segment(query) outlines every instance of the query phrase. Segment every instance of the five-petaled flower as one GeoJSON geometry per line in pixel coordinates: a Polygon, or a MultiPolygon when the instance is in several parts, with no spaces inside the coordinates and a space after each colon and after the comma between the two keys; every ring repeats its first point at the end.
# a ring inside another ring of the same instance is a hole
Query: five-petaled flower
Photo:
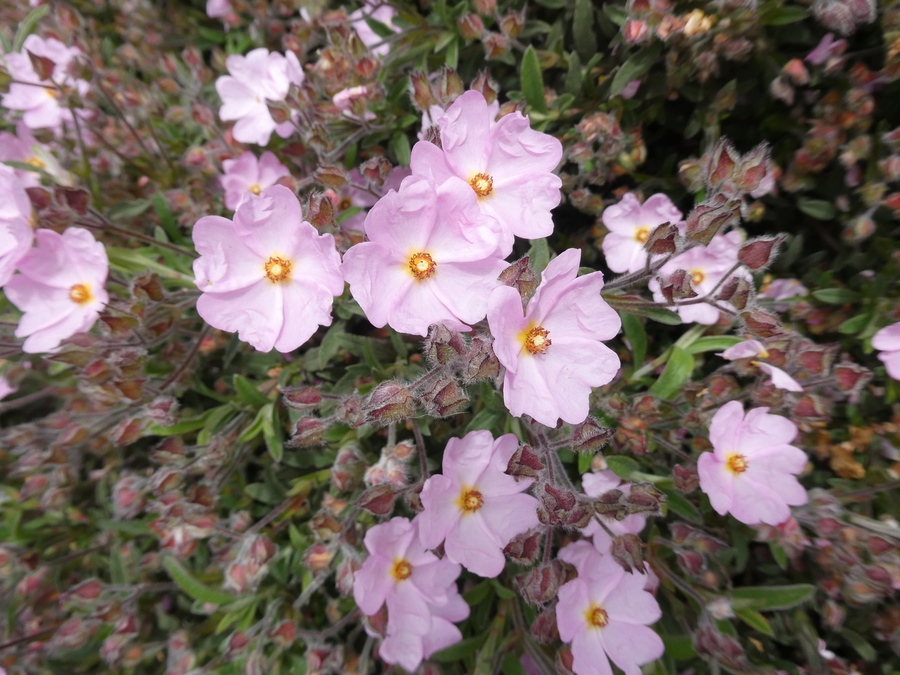
{"type": "Polygon", "coordinates": [[[785,417],[769,414],[767,407],[751,409],[745,416],[742,403],[731,401],[721,407],[712,418],[709,429],[713,451],[701,454],[698,461],[698,471],[701,490],[707,494],[714,510],[722,516],[729,512],[738,520],[749,525],[761,523],[775,526],[785,521],[790,515],[790,507],[807,503],[807,493],[796,477],[805,467],[808,458],[804,451],[790,444],[797,435],[797,425],[785,417]]]}
{"type": "Polygon", "coordinates": [[[513,434],[506,434],[495,440],[489,431],[474,431],[461,438],[453,438],[447,444],[443,458],[443,475],[432,476],[425,483],[420,497],[425,510],[418,515],[420,539],[425,548],[434,549],[444,540],[447,558],[484,577],[496,577],[506,567],[503,549],[513,537],[538,525],[537,511],[538,501],[533,497],[522,493],[533,481],[525,479],[518,481],[505,473],[510,459],[518,447],[518,440],[513,434]]]}
{"type": "Polygon", "coordinates": [[[542,281],[523,313],[521,296],[515,288],[503,286],[493,291],[488,310],[488,320],[494,339],[493,347],[497,357],[506,370],[503,385],[504,401],[511,414],[518,417],[526,413],[543,425],[554,427],[560,417],[570,424],[579,424],[588,417],[591,388],[610,383],[620,367],[619,357],[602,342],[611,339],[620,331],[621,322],[617,314],[602,298],[603,275],[597,272],[578,277],[580,254],[579,249],[569,249],[550,262],[542,274],[542,281]]]}
{"type": "Polygon", "coordinates": [[[884,363],[889,376],[896,380],[900,380],[900,323],[896,323],[879,330],[872,338],[872,346],[879,351],[878,358],[884,363]]]}
{"type": "Polygon", "coordinates": [[[224,175],[220,176],[220,181],[225,191],[225,206],[232,210],[236,209],[240,201],[248,191],[256,195],[260,194],[262,190],[275,184],[279,179],[290,175],[289,171],[277,158],[272,152],[268,151],[263,153],[259,160],[251,151],[247,151],[235,159],[229,159],[222,162],[224,175]]]}
{"type": "Polygon", "coordinates": [[[603,239],[602,248],[607,264],[612,271],[618,273],[634,272],[644,268],[649,254],[643,247],[656,227],[668,223],[684,228],[683,215],[665,194],[654,194],[641,205],[633,193],[626,193],[619,203],[607,207],[602,214],[602,219],[609,232],[603,239]]]}
{"type": "Polygon", "coordinates": [[[232,221],[218,216],[203,217],[194,225],[193,236],[196,248],[201,257],[194,262],[195,282],[203,293],[197,303],[198,314],[210,325],[225,331],[238,331],[240,338],[264,353],[272,349],[287,353],[301,346],[321,325],[330,326],[333,297],[342,294],[344,286],[340,271],[340,259],[331,234],[320,235],[313,226],[303,220],[300,204],[293,192],[282,186],[276,185],[263,190],[258,196],[251,193],[240,203],[232,221]]]}

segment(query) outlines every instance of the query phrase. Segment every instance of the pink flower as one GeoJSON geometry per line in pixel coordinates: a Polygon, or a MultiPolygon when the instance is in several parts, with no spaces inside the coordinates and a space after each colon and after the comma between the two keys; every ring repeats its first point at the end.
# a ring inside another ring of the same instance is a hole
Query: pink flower
{"type": "Polygon", "coordinates": [[[234,12],[229,0],[207,0],[206,9],[207,15],[211,18],[219,18],[224,17],[234,12]]]}
{"type": "Polygon", "coordinates": [[[776,300],[780,300],[808,295],[808,290],[798,279],[776,279],[770,283],[766,289],[760,293],[760,297],[769,298],[776,300]]]}
{"type": "Polygon", "coordinates": [[[530,239],[545,237],[553,232],[551,210],[559,204],[561,180],[553,172],[562,157],[562,145],[555,137],[530,129],[528,118],[517,112],[505,116],[495,123],[483,95],[472,89],[462,94],[438,120],[441,131],[442,149],[431,143],[419,142],[413,147],[410,164],[414,175],[429,177],[436,186],[453,177],[461,178],[478,197],[478,205],[482,212],[496,218],[502,227],[501,251],[505,257],[512,249],[514,235],[530,239]]]}
{"type": "Polygon", "coordinates": [[[400,190],[389,192],[369,211],[365,226],[369,241],[352,246],[343,257],[343,271],[352,293],[373,325],[379,328],[389,323],[396,331],[425,336],[431,324],[442,323],[453,330],[469,330],[468,326],[484,318],[490,293],[499,283],[496,278],[507,265],[497,251],[499,228],[496,221],[479,211],[474,193],[459,179],[448,180],[436,190],[430,182],[420,177],[412,176],[403,180],[400,190]]]}
{"type": "Polygon", "coordinates": [[[641,205],[633,193],[626,193],[620,202],[606,208],[602,215],[603,222],[609,231],[602,243],[602,248],[607,264],[612,271],[618,273],[634,272],[644,268],[649,254],[644,249],[644,244],[655,229],[666,222],[684,228],[683,215],[665,194],[654,194],[641,205]]]}
{"type": "Polygon", "coordinates": [[[513,416],[529,415],[541,424],[554,428],[559,418],[571,424],[583,423],[588,414],[591,388],[610,383],[620,367],[619,358],[602,341],[611,339],[619,332],[621,322],[617,314],[599,295],[603,285],[602,273],[596,272],[577,277],[581,252],[577,249],[569,249],[550,262],[543,273],[540,285],[523,313],[521,297],[516,289],[506,286],[496,289],[490,299],[488,317],[495,353],[506,369],[503,386],[505,404],[513,416]]]}
{"type": "MultiPolygon", "coordinates": [[[[425,111],[423,111],[422,127],[418,135],[419,140],[424,141],[427,136],[427,130],[431,127],[436,126],[440,130],[440,120],[445,116],[445,109],[438,105],[432,105],[425,111]]],[[[500,105],[499,100],[495,99],[493,103],[488,104],[488,116],[490,120],[492,129],[496,124],[496,118],[499,113],[500,105]]]]}
{"type": "Polygon", "coordinates": [[[639,574],[628,574],[608,555],[603,555],[589,548],[581,547],[582,558],[578,567],[578,577],[560,587],[556,615],[560,636],[563,641],[571,644],[573,659],[573,671],[578,675],[612,675],[610,660],[627,675],[641,675],[641,666],[662,656],[664,649],[662,639],[648,626],[661,618],[661,611],[654,597],[642,588],[646,578],[639,574]]]}
{"type": "Polygon", "coordinates": [[[385,523],[374,526],[366,533],[364,544],[370,555],[355,574],[353,592],[356,603],[364,614],[373,615],[385,604],[389,613],[386,638],[380,649],[380,655],[387,663],[398,663],[409,672],[414,672],[422,660],[436,651],[461,640],[461,634],[452,622],[464,620],[469,614],[469,608],[459,595],[455,582],[461,571],[460,566],[426,551],[419,542],[417,525],[404,518],[396,517],[385,523]]]}
{"type": "Polygon", "coordinates": [[[889,376],[896,380],[900,380],[900,323],[895,323],[880,330],[872,337],[872,346],[879,351],[878,358],[884,363],[889,376]]]}
{"type": "MultiPolygon", "coordinates": [[[[366,18],[374,19],[397,33],[401,30],[392,21],[397,12],[388,4],[379,4],[371,10],[368,6],[357,10],[349,15],[350,25],[356,32],[360,40],[368,47],[372,48],[372,52],[379,56],[384,56],[390,51],[390,45],[367,24],[366,18]]],[[[366,0],[367,5],[377,4],[377,1],[366,0]]]]}
{"type": "MultiPolygon", "coordinates": [[[[20,120],[17,125],[15,135],[8,132],[0,132],[0,162],[12,161],[26,163],[41,169],[50,170],[50,173],[58,173],[58,167],[50,155],[36,140],[27,126],[20,120]],[[54,167],[48,167],[47,163],[53,161],[54,167]]],[[[13,169],[24,187],[35,187],[40,185],[39,174],[34,171],[19,169],[13,169]]]]}
{"type": "Polygon", "coordinates": [[[81,55],[81,50],[76,47],[67,47],[55,38],[42,38],[32,33],[25,39],[21,52],[9,54],[5,57],[11,77],[19,82],[10,84],[8,92],[0,99],[0,104],[12,110],[23,111],[22,121],[31,129],[43,128],[60,129],[63,123],[72,121],[72,111],[60,105],[61,96],[58,88],[63,85],[73,88],[83,96],[89,89],[89,82],[74,78],[67,73],[72,59],[81,55]],[[43,81],[35,71],[28,53],[53,61],[53,70],[48,79],[43,81]]]}
{"type": "Polygon", "coordinates": [[[504,547],[517,535],[538,525],[537,512],[538,501],[534,497],[521,493],[529,487],[532,481],[524,480],[520,482],[505,473],[510,459],[519,446],[515,435],[507,434],[495,440],[489,431],[474,431],[461,438],[453,438],[447,444],[443,459],[443,475],[432,476],[425,482],[421,495],[424,511],[418,515],[420,541],[425,548],[434,549],[444,540],[447,558],[484,577],[497,577],[505,567],[504,547]]]}
{"type": "Polygon", "coordinates": [[[332,101],[337,108],[347,117],[350,119],[360,120],[360,116],[354,111],[354,107],[361,104],[354,104],[354,101],[361,100],[362,116],[365,120],[370,121],[376,118],[375,114],[365,108],[364,98],[369,94],[368,87],[360,85],[350,88],[343,89],[332,97],[332,101]]]}
{"type": "Polygon", "coordinates": [[[273,185],[281,178],[290,175],[289,169],[279,162],[276,156],[270,151],[264,152],[258,160],[252,152],[246,151],[236,159],[224,160],[222,164],[225,172],[220,181],[226,193],[225,198],[225,206],[232,210],[236,209],[241,199],[248,191],[258,196],[262,190],[273,185]]]}
{"type": "Polygon", "coordinates": [[[4,376],[0,375],[0,401],[7,396],[18,391],[18,388],[11,385],[10,383],[4,376]]]}
{"type": "Polygon", "coordinates": [[[18,263],[31,249],[34,234],[30,224],[32,209],[25,187],[13,169],[0,163],[0,286],[6,284],[13,274],[18,263]]]}
{"type": "Polygon", "coordinates": [[[701,454],[697,464],[701,490],[708,495],[713,509],[722,516],[729,512],[738,520],[749,525],[761,524],[778,525],[790,516],[789,506],[803,505],[807,500],[807,493],[795,476],[803,471],[807,460],[807,454],[789,443],[796,437],[797,427],[795,423],[781,416],[768,414],[769,408],[756,408],[749,411],[745,418],[742,403],[732,400],[720,408],[712,418],[709,430],[714,451],[701,454]]]}
{"type": "Polygon", "coordinates": [[[641,84],[641,79],[636,79],[629,82],[621,91],[619,95],[623,98],[627,100],[633,98],[636,94],[641,84]]]}
{"type": "MultiPolygon", "coordinates": [[[[606,470],[600,472],[584,474],[582,478],[582,487],[585,494],[592,498],[597,498],[609,490],[620,489],[625,495],[630,494],[631,488],[630,483],[625,483],[612,471],[606,470]]],[[[644,528],[646,524],[646,517],[639,514],[630,514],[620,521],[613,517],[599,516],[608,529],[616,536],[627,534],[639,534],[644,528]]],[[[608,553],[612,545],[612,539],[605,529],[594,519],[582,530],[583,536],[591,536],[596,550],[601,553],[608,553]]]]}
{"type": "MultiPolygon", "coordinates": [[[[723,235],[716,235],[707,247],[697,247],[690,249],[668,261],[659,271],[659,276],[666,277],[681,269],[686,270],[691,276],[691,284],[699,299],[709,294],[738,261],[737,256],[741,243],[741,234],[735,230],[723,235]]],[[[716,307],[706,303],[693,304],[673,307],[685,323],[695,322],[700,324],[711,325],[718,321],[720,312],[716,307]]],[[[648,285],[658,303],[664,303],[665,299],[661,292],[658,279],[653,278],[648,285]]],[[[746,272],[739,269],[734,274],[749,277],[746,272]]]]}
{"type": "MultiPolygon", "coordinates": [[[[345,184],[338,193],[331,191],[326,191],[331,197],[337,209],[340,229],[345,232],[354,232],[365,234],[365,222],[368,211],[378,200],[371,192],[353,187],[351,184],[345,184]],[[341,215],[348,210],[357,206],[363,210],[341,220],[341,215]]],[[[407,167],[396,166],[391,170],[381,187],[381,193],[385,194],[392,190],[399,190],[403,180],[411,174],[411,170],[407,167]]],[[[351,183],[357,185],[366,185],[366,179],[354,168],[350,173],[351,183]]]]}
{"type": "Polygon", "coordinates": [[[322,325],[330,325],[333,296],[341,295],[344,286],[339,267],[340,259],[331,234],[319,235],[313,226],[303,220],[300,204],[293,192],[282,186],[276,185],[263,190],[259,196],[251,193],[239,204],[233,221],[219,216],[205,216],[195,224],[193,234],[195,246],[201,257],[194,262],[195,282],[203,293],[196,304],[199,315],[213,327],[232,332],[239,331],[239,338],[266,353],[273,348],[287,353],[300,346],[322,325]]]}
{"type": "Polygon", "coordinates": [[[847,46],[847,42],[842,39],[835,41],[833,33],[828,33],[822,38],[817,46],[806,56],[804,60],[815,65],[821,65],[825,63],[833,57],[840,56],[847,46]]]}
{"type": "Polygon", "coordinates": [[[219,78],[216,82],[216,89],[224,103],[218,114],[223,121],[238,120],[233,129],[233,138],[242,143],[253,143],[263,146],[267,145],[273,130],[284,139],[294,132],[294,123],[289,120],[277,125],[269,111],[267,100],[279,102],[284,100],[292,84],[300,85],[304,80],[304,74],[295,54],[289,51],[284,55],[261,48],[250,51],[246,56],[232,55],[226,59],[226,66],[230,74],[219,78]]]}
{"type": "Polygon", "coordinates": [[[75,334],[89,330],[96,320],[109,298],[104,286],[108,270],[108,259],[103,245],[95,240],[89,231],[79,228],[69,228],[61,235],[51,230],[39,229],[35,235],[38,246],[30,250],[18,263],[18,273],[7,283],[4,289],[9,300],[24,313],[15,332],[16,337],[27,337],[22,350],[28,354],[54,351],[62,341],[75,334]]]}
{"type": "MultiPolygon", "coordinates": [[[[727,360],[734,360],[746,358],[768,358],[769,354],[761,342],[754,340],[748,340],[739,343],[717,354],[727,360]]],[[[771,377],[770,381],[766,384],[771,384],[777,388],[795,392],[803,391],[803,387],[782,369],[757,360],[750,362],[771,377]]]]}

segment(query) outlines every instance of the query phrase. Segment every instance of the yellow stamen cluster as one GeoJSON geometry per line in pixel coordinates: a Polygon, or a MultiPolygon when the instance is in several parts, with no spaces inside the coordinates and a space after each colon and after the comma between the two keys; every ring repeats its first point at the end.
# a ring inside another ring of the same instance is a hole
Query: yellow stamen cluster
{"type": "Polygon", "coordinates": [[[423,252],[418,252],[410,257],[409,262],[409,268],[414,277],[419,280],[423,280],[432,276],[436,271],[436,264],[430,254],[423,252]]]}
{"type": "Polygon", "coordinates": [[[637,229],[635,233],[634,239],[640,243],[645,243],[648,239],[650,235],[651,228],[648,226],[644,226],[637,229]]]}
{"type": "Polygon", "coordinates": [[[265,276],[274,283],[282,282],[288,279],[291,273],[292,263],[289,259],[282,258],[277,256],[271,256],[265,264],[265,276]]]}
{"type": "Polygon", "coordinates": [[[540,326],[537,326],[528,331],[525,337],[525,347],[529,353],[533,355],[546,353],[552,343],[549,337],[549,331],[540,326]]]}
{"type": "Polygon", "coordinates": [[[609,617],[607,611],[598,605],[592,604],[585,613],[585,617],[588,624],[594,628],[603,628],[609,623],[609,617]]]}
{"type": "Polygon", "coordinates": [[[748,463],[745,457],[741,454],[733,454],[728,459],[726,465],[729,471],[736,475],[745,472],[748,467],[748,463]]]}
{"type": "Polygon", "coordinates": [[[69,299],[78,304],[85,304],[92,299],[92,295],[88,286],[81,284],[76,284],[71,287],[69,293],[69,299]]]}
{"type": "Polygon", "coordinates": [[[691,281],[694,286],[696,286],[703,282],[705,278],[705,275],[702,270],[696,269],[691,272],[691,281]]]}
{"type": "Polygon", "coordinates": [[[253,194],[258,196],[261,192],[263,188],[258,183],[254,183],[249,186],[248,189],[253,194]]]}
{"type": "Polygon", "coordinates": [[[493,189],[493,180],[490,175],[483,173],[478,173],[470,180],[470,185],[479,197],[484,197],[490,195],[493,189]]]}
{"type": "Polygon", "coordinates": [[[412,565],[405,559],[399,559],[395,561],[390,574],[398,581],[402,581],[410,577],[412,573],[412,565]]]}
{"type": "Polygon", "coordinates": [[[482,494],[476,489],[463,487],[457,502],[460,509],[465,513],[472,513],[481,509],[484,501],[482,494]]]}

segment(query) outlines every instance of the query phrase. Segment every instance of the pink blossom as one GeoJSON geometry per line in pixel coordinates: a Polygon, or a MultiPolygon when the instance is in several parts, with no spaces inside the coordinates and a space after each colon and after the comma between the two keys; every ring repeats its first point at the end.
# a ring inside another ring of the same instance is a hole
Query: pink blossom
{"type": "Polygon", "coordinates": [[[641,79],[636,79],[629,82],[621,91],[619,95],[623,98],[627,100],[633,98],[636,94],[641,84],[641,79]]]}
{"type": "Polygon", "coordinates": [[[788,299],[800,296],[804,296],[808,294],[808,290],[798,279],[776,279],[770,283],[766,289],[760,293],[760,297],[769,298],[776,300],[788,299]]]}
{"type": "Polygon", "coordinates": [[[240,157],[223,161],[224,175],[220,177],[220,181],[226,193],[225,198],[225,206],[232,210],[236,209],[241,199],[248,191],[257,195],[264,189],[274,185],[280,178],[291,175],[289,169],[282,164],[271,151],[264,152],[258,160],[251,151],[246,151],[240,157]]]}
{"type": "Polygon", "coordinates": [[[900,323],[895,323],[880,330],[872,337],[872,346],[879,351],[878,358],[883,362],[890,377],[896,380],[900,380],[900,323]]]}
{"type": "Polygon", "coordinates": [[[426,336],[430,324],[441,323],[454,330],[468,330],[468,326],[484,318],[491,291],[500,283],[496,279],[507,265],[497,251],[499,227],[495,220],[479,212],[475,194],[459,179],[449,179],[437,189],[426,179],[414,175],[403,180],[400,190],[389,192],[369,211],[365,226],[369,241],[352,246],[343,257],[343,272],[353,295],[373,325],[379,328],[389,323],[396,331],[426,336]]]}
{"type": "Polygon", "coordinates": [[[28,354],[54,351],[62,341],[75,334],[89,330],[108,301],[108,295],[104,287],[108,269],[108,259],[103,245],[95,240],[90,231],[79,228],[69,228],[61,235],[48,229],[38,229],[35,235],[38,246],[30,250],[18,263],[18,273],[5,286],[6,297],[24,313],[15,332],[16,337],[27,337],[21,349],[28,354]]]}
{"type": "Polygon", "coordinates": [[[0,401],[7,396],[18,391],[18,388],[11,385],[7,378],[1,375],[0,376],[0,401]]]}
{"type": "Polygon", "coordinates": [[[234,12],[229,0],[207,0],[206,9],[207,15],[211,18],[219,18],[224,17],[234,12]]]}
{"type": "Polygon", "coordinates": [[[193,234],[195,246],[201,257],[194,262],[195,282],[203,293],[197,303],[198,314],[210,325],[225,331],[238,331],[240,338],[264,353],[274,348],[282,352],[289,352],[300,346],[322,325],[330,325],[333,297],[342,294],[344,285],[339,266],[341,262],[331,234],[319,235],[313,226],[304,221],[298,199],[290,189],[277,185],[262,190],[259,196],[250,193],[238,206],[233,221],[219,216],[205,216],[195,224],[193,234]]]}
{"type": "MultiPolygon", "coordinates": [[[[30,129],[20,120],[17,125],[15,135],[8,132],[0,132],[0,162],[12,161],[30,164],[35,167],[46,170],[50,168],[50,173],[59,173],[56,163],[49,154],[37,141],[32,134],[30,129]],[[47,163],[52,161],[54,167],[48,167],[47,163]]],[[[40,185],[39,174],[35,171],[20,169],[13,169],[24,187],[35,187],[40,185]]]]}
{"type": "Polygon", "coordinates": [[[397,12],[387,3],[380,3],[376,0],[366,0],[366,7],[357,10],[349,15],[350,25],[356,32],[359,38],[367,47],[371,48],[373,53],[379,56],[384,56],[390,51],[390,45],[367,24],[366,18],[374,19],[394,31],[399,33],[400,29],[392,21],[397,12]],[[377,5],[374,9],[370,9],[370,5],[377,5]]]}
{"type": "Polygon", "coordinates": [[[662,656],[664,649],[662,639],[648,626],[661,618],[661,611],[654,597],[642,588],[646,578],[639,574],[628,574],[608,555],[602,555],[589,547],[582,546],[577,578],[562,585],[559,590],[556,614],[560,636],[563,641],[571,644],[573,659],[573,671],[578,675],[612,675],[610,660],[627,675],[642,675],[640,666],[662,656]]]}
{"type": "Polygon", "coordinates": [[[822,38],[817,46],[806,56],[804,60],[815,65],[822,65],[832,58],[838,56],[843,53],[847,45],[846,41],[842,39],[835,41],[833,33],[828,33],[822,38]]]}
{"type": "MultiPolygon", "coordinates": [[[[659,269],[659,276],[665,278],[680,269],[686,270],[691,277],[691,284],[699,299],[709,294],[738,261],[737,256],[741,243],[741,234],[735,230],[723,235],[716,235],[708,246],[692,248],[668,261],[659,269]]],[[[671,308],[677,312],[685,323],[695,322],[700,324],[711,325],[717,323],[720,312],[716,307],[706,303],[687,304],[671,308]]],[[[654,295],[654,300],[660,303],[666,303],[657,278],[650,280],[648,286],[654,295]]],[[[745,271],[738,269],[734,275],[750,277],[745,271]]]]}
{"type": "Polygon", "coordinates": [[[32,245],[34,233],[30,225],[32,209],[25,187],[14,170],[7,166],[0,164],[0,286],[6,284],[13,274],[19,261],[28,253],[32,245]]]}
{"type": "Polygon", "coordinates": [[[299,85],[304,81],[304,74],[295,54],[289,50],[285,55],[259,48],[249,52],[246,56],[232,55],[225,60],[229,75],[220,77],[216,82],[216,89],[223,102],[218,115],[223,121],[238,120],[233,129],[233,138],[242,143],[253,143],[263,146],[267,145],[273,131],[283,138],[287,138],[295,130],[292,119],[277,125],[272,117],[266,101],[283,101],[292,84],[299,85]]]}
{"type": "Polygon", "coordinates": [[[633,193],[626,193],[619,203],[607,207],[602,214],[603,223],[609,231],[602,243],[602,248],[607,264],[612,271],[618,273],[634,272],[644,268],[649,254],[644,249],[644,244],[652,233],[658,226],[668,222],[683,229],[684,225],[682,214],[665,194],[654,194],[641,205],[633,193]]]}
{"type": "Polygon", "coordinates": [[[713,452],[701,453],[698,463],[700,487],[709,497],[713,509],[722,516],[729,512],[738,520],[749,525],[761,524],[778,525],[790,516],[789,506],[803,505],[807,500],[807,493],[795,476],[803,471],[807,460],[807,454],[791,444],[797,433],[797,425],[783,416],[768,414],[769,408],[754,408],[744,415],[743,405],[736,400],[723,405],[713,416],[709,429],[713,452]]]}
{"type": "Polygon", "coordinates": [[[599,271],[577,277],[581,253],[578,249],[569,249],[550,262],[542,275],[542,281],[523,314],[521,297],[516,289],[504,285],[493,292],[488,309],[488,320],[494,339],[494,351],[506,369],[503,386],[504,401],[512,416],[527,414],[545,426],[554,427],[560,417],[571,425],[583,422],[588,414],[591,389],[611,382],[620,367],[619,358],[602,341],[611,339],[619,332],[621,322],[617,314],[600,296],[604,278],[599,271]]]}
{"type": "MultiPolygon", "coordinates": [[[[332,101],[337,108],[342,111],[343,115],[351,119],[358,120],[360,119],[359,115],[354,111],[354,101],[363,100],[363,106],[365,105],[364,100],[369,93],[367,86],[359,86],[343,89],[332,97],[332,101]]],[[[363,112],[363,118],[368,121],[376,119],[376,115],[364,107],[363,112]]]]}
{"type": "Polygon", "coordinates": [[[9,90],[0,100],[0,105],[12,110],[23,111],[22,121],[31,129],[48,128],[59,130],[64,122],[72,122],[72,111],[61,106],[59,87],[63,85],[74,89],[83,96],[89,89],[89,83],[85,80],[74,78],[67,73],[71,60],[83,54],[77,47],[67,47],[55,38],[42,38],[32,33],[25,39],[21,52],[9,54],[5,57],[11,78],[18,81],[9,85],[9,90]],[[28,53],[48,59],[54,63],[54,68],[48,79],[43,81],[35,71],[28,53]]]}
{"type": "MultiPolygon", "coordinates": [[[[445,116],[445,109],[438,105],[432,105],[425,111],[423,111],[422,127],[418,135],[420,141],[426,140],[428,128],[437,127],[440,129],[440,120],[445,116]]],[[[500,105],[499,100],[495,99],[493,103],[488,104],[488,116],[490,120],[492,129],[496,124],[496,118],[499,113],[500,105]]]]}
{"type": "Polygon", "coordinates": [[[452,622],[464,620],[469,614],[469,608],[459,595],[455,582],[461,571],[460,565],[437,557],[423,548],[419,541],[417,524],[401,517],[395,517],[389,521],[373,527],[366,533],[364,544],[370,555],[355,574],[353,592],[356,603],[364,614],[373,615],[386,605],[388,613],[387,636],[379,653],[387,663],[398,663],[409,672],[414,672],[422,660],[436,651],[459,641],[462,635],[452,622]]]}
{"type": "MultiPolygon", "coordinates": [[[[620,489],[625,495],[630,494],[631,488],[630,483],[624,482],[613,472],[609,470],[585,474],[582,477],[582,487],[585,494],[592,498],[597,498],[609,490],[620,489]]],[[[639,534],[644,528],[646,524],[646,517],[639,514],[630,514],[622,520],[617,520],[613,517],[601,516],[606,527],[613,535],[618,536],[625,534],[639,534]]],[[[582,530],[583,536],[591,536],[596,550],[601,553],[608,553],[612,545],[612,539],[605,529],[594,519],[582,530]]]]}
{"type": "Polygon", "coordinates": [[[420,497],[425,510],[418,515],[420,541],[425,548],[434,549],[444,540],[447,558],[484,577],[497,577],[505,567],[504,547],[517,535],[538,525],[537,512],[538,501],[534,497],[521,493],[531,485],[531,480],[518,481],[505,473],[510,459],[519,446],[515,435],[507,434],[495,440],[489,431],[474,431],[461,438],[453,438],[447,444],[443,458],[443,475],[432,476],[425,483],[420,497]]]}
{"type": "Polygon", "coordinates": [[[511,251],[515,235],[531,239],[548,236],[553,230],[551,210],[559,204],[561,180],[553,173],[562,156],[562,145],[555,137],[530,129],[528,118],[517,112],[505,116],[495,123],[487,103],[480,92],[471,90],[462,94],[438,120],[441,131],[442,149],[431,143],[419,142],[413,147],[410,164],[414,175],[427,177],[437,186],[452,177],[462,179],[478,197],[478,205],[482,212],[496,218],[502,227],[501,251],[505,257],[511,251]]]}
{"type": "Polygon", "coordinates": [[[783,390],[797,392],[803,391],[803,387],[793,378],[781,369],[764,362],[758,361],[752,361],[753,365],[757,366],[761,371],[769,375],[770,379],[766,383],[783,390]]]}
{"type": "MultiPolygon", "coordinates": [[[[734,360],[746,358],[768,358],[769,354],[761,342],[754,340],[747,340],[732,346],[718,355],[728,360],[734,360]]],[[[776,367],[758,360],[750,362],[771,377],[769,383],[780,389],[797,392],[803,390],[802,386],[782,369],[776,367]]]]}
{"type": "MultiPolygon", "coordinates": [[[[366,181],[356,168],[350,171],[350,183],[344,185],[338,194],[332,191],[326,191],[331,197],[337,209],[340,227],[343,232],[354,232],[365,234],[365,222],[368,211],[378,200],[371,192],[354,187],[354,185],[365,185],[366,181]],[[355,206],[363,210],[341,220],[340,215],[355,206]]],[[[411,174],[411,170],[407,167],[396,166],[391,170],[380,189],[383,195],[392,190],[399,190],[403,180],[411,174]]]]}

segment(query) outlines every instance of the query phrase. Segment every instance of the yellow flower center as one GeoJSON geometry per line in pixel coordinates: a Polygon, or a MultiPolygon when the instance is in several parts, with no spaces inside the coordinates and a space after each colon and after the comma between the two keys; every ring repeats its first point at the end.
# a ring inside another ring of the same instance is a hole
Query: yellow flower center
{"type": "Polygon", "coordinates": [[[476,489],[464,486],[461,490],[457,503],[458,507],[465,513],[472,513],[481,509],[483,505],[483,495],[476,489]]]}
{"type": "Polygon", "coordinates": [[[60,98],[60,92],[58,89],[50,87],[44,87],[45,91],[49,98],[58,99],[60,98]]]}
{"type": "Polygon", "coordinates": [[[484,197],[490,195],[493,189],[493,180],[490,175],[483,173],[478,173],[470,180],[470,185],[479,197],[484,197]]]}
{"type": "Polygon", "coordinates": [[[290,260],[276,256],[271,256],[265,264],[265,276],[274,283],[281,282],[289,278],[292,266],[292,262],[290,260]]]}
{"type": "Polygon", "coordinates": [[[524,345],[527,351],[533,355],[546,353],[553,341],[549,337],[549,331],[540,326],[536,326],[524,333],[524,345]]]}
{"type": "Polygon", "coordinates": [[[409,268],[414,277],[419,280],[423,280],[432,276],[436,270],[436,264],[430,254],[423,252],[418,252],[411,256],[409,260],[409,268]]]}
{"type": "Polygon", "coordinates": [[[402,581],[410,577],[412,573],[412,565],[405,559],[396,559],[391,570],[391,575],[398,581],[402,581]]]}
{"type": "Polygon", "coordinates": [[[32,156],[27,159],[26,163],[37,168],[43,169],[47,166],[43,161],[36,156],[32,156]]]}
{"type": "Polygon", "coordinates": [[[249,185],[248,190],[253,194],[258,196],[261,192],[263,188],[260,184],[256,183],[249,185]]]}
{"type": "Polygon", "coordinates": [[[705,275],[703,271],[698,269],[696,269],[691,272],[691,281],[694,286],[697,286],[705,280],[705,275]]]}
{"type": "Polygon", "coordinates": [[[589,626],[595,628],[603,628],[608,624],[609,620],[608,613],[600,606],[593,603],[589,607],[585,612],[585,617],[589,626]]]}
{"type": "Polygon", "coordinates": [[[89,286],[84,284],[76,284],[71,287],[69,293],[69,299],[78,304],[84,305],[93,299],[89,286]]]}
{"type": "Polygon", "coordinates": [[[729,471],[736,475],[745,472],[748,467],[747,459],[742,455],[736,453],[729,456],[726,465],[729,471]]]}
{"type": "Polygon", "coordinates": [[[641,243],[645,243],[648,239],[650,234],[651,228],[648,226],[644,226],[637,229],[635,233],[634,239],[641,243]]]}

